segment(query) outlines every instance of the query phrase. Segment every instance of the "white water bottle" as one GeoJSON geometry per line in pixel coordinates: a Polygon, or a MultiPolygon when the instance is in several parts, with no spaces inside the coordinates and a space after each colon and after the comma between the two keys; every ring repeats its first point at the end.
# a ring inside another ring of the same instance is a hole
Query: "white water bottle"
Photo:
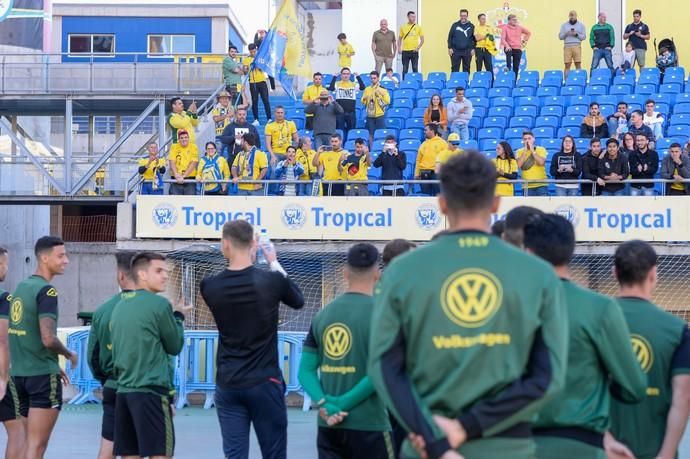
{"type": "Polygon", "coordinates": [[[256,259],[258,264],[267,264],[267,261],[264,255],[263,250],[265,248],[269,248],[271,245],[271,241],[265,228],[260,229],[260,234],[258,242],[258,246],[257,255],[256,259]]]}

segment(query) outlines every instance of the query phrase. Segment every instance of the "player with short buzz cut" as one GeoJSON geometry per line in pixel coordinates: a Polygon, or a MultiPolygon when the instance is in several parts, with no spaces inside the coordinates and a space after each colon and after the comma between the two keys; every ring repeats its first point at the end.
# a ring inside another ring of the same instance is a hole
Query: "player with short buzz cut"
{"type": "MultiPolygon", "coordinates": [[[[388,267],[377,288],[370,345],[369,377],[388,407],[414,438],[413,445],[431,459],[444,458],[521,459],[533,458],[536,448],[531,432],[531,421],[544,402],[564,385],[567,352],[568,330],[560,282],[548,264],[509,245],[489,233],[491,216],[498,209],[500,197],[495,196],[496,175],[493,163],[477,152],[468,152],[452,158],[441,168],[439,206],[448,219],[449,230],[426,245],[398,259],[388,267]],[[521,275],[514,275],[517,266],[521,275]]],[[[408,457],[414,454],[407,441],[401,455],[408,457]]]]}
{"type": "MultiPolygon", "coordinates": [[[[22,417],[26,417],[27,412],[21,413],[17,392],[13,380],[9,375],[10,359],[8,337],[10,302],[12,297],[9,292],[0,289],[0,420],[3,424],[7,434],[7,441],[5,452],[5,459],[21,459],[26,434],[22,417]]],[[[9,267],[9,255],[6,247],[0,246],[0,282],[4,281],[9,267]]]]}
{"type": "Polygon", "coordinates": [[[113,451],[115,420],[115,411],[117,384],[113,372],[112,340],[111,339],[110,322],[112,314],[117,304],[136,288],[131,272],[131,261],[136,252],[124,251],[116,253],[117,281],[121,291],[114,295],[95,310],[90,331],[87,350],[88,363],[94,377],[101,382],[103,398],[102,402],[103,412],[101,435],[101,444],[98,456],[99,459],[109,459],[114,458],[113,451]]]}
{"type": "Polygon", "coordinates": [[[536,208],[529,206],[517,206],[509,211],[506,215],[502,235],[502,239],[507,242],[519,248],[523,248],[524,229],[528,222],[534,218],[543,215],[542,211],[536,208]]]}
{"type": "Polygon", "coordinates": [[[66,348],[57,337],[58,305],[58,292],[50,283],[55,276],[63,274],[69,262],[64,243],[58,236],[44,236],[37,240],[34,250],[38,267],[33,275],[19,283],[12,296],[9,313],[10,372],[14,380],[21,409],[27,413],[26,428],[27,434],[24,449],[24,459],[40,458],[44,456],[54,426],[57,420],[62,404],[61,370],[58,361],[60,355],[66,357],[74,368],[77,364],[77,355],[66,348]]]}
{"type": "Polygon", "coordinates": [[[619,245],[614,256],[614,273],[619,285],[618,301],[628,324],[632,346],[642,370],[646,373],[648,380],[645,399],[637,405],[627,405],[614,400],[611,409],[612,422],[610,431],[618,442],[608,438],[607,451],[619,452],[624,443],[637,459],[676,458],[679,443],[687,424],[690,411],[690,333],[686,322],[661,309],[651,302],[657,282],[657,256],[651,244],[638,240],[631,240],[619,245]]]}
{"type": "Polygon", "coordinates": [[[317,442],[318,455],[320,459],[354,458],[394,459],[394,452],[387,412],[382,401],[378,396],[367,374],[367,361],[369,353],[369,340],[374,303],[372,295],[380,275],[378,250],[370,243],[357,243],[348,250],[344,272],[348,291],[327,305],[314,318],[305,342],[299,372],[299,379],[307,394],[321,406],[317,442]]]}
{"type": "Polygon", "coordinates": [[[181,353],[184,341],[184,313],[192,308],[176,304],[174,311],[169,301],[158,294],[165,291],[168,278],[168,269],[166,259],[163,255],[151,252],[140,252],[131,259],[131,271],[135,290],[125,293],[113,310],[110,321],[113,365],[113,372],[117,386],[113,454],[125,458],[149,457],[154,458],[169,458],[173,456],[175,440],[172,403],[172,374],[169,357],[181,353]]]}
{"type": "Polygon", "coordinates": [[[569,266],[575,247],[575,233],[572,224],[561,215],[546,214],[533,218],[524,228],[524,246],[527,251],[549,262],[561,280],[565,296],[570,341],[565,387],[559,396],[549,401],[540,411],[533,430],[537,447],[537,459],[561,459],[566,451],[569,457],[583,459],[606,459],[603,440],[610,421],[609,414],[611,394],[626,403],[638,403],[645,397],[646,379],[630,346],[629,333],[622,311],[614,300],[579,286],[571,281],[569,266]]]}

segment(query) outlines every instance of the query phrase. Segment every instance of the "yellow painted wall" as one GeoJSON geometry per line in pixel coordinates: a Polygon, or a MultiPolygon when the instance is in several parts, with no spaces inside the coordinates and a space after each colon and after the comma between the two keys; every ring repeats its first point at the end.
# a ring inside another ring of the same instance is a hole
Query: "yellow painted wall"
{"type": "Polygon", "coordinates": [[[663,0],[663,2],[647,0],[627,0],[627,8],[625,12],[625,20],[627,25],[633,21],[632,12],[636,8],[642,10],[642,21],[650,27],[651,38],[648,42],[648,50],[646,61],[646,66],[655,66],[654,38],[658,42],[665,38],[673,38],[677,48],[680,65],[687,68],[690,57],[690,30],[687,26],[687,14],[689,4],[687,0],[663,0]]]}
{"type": "MultiPolygon", "coordinates": [[[[561,69],[563,65],[562,41],[557,38],[560,27],[568,18],[568,13],[576,2],[546,0],[519,0],[507,2],[496,0],[468,0],[461,2],[453,2],[446,0],[422,0],[421,5],[421,24],[425,34],[425,41],[421,55],[421,70],[425,73],[435,71],[450,72],[450,59],[447,52],[447,36],[451,25],[459,19],[459,9],[464,8],[469,9],[469,17],[473,24],[478,25],[477,15],[482,12],[487,14],[487,21],[491,24],[506,17],[510,13],[516,14],[520,22],[533,33],[526,49],[529,70],[561,69]],[[504,10],[504,5],[508,5],[508,11],[504,10]]],[[[595,2],[591,0],[577,2],[576,10],[580,20],[584,22],[589,37],[589,30],[596,19],[595,2]]],[[[587,40],[583,44],[583,68],[589,69],[591,63],[592,53],[587,40]]],[[[669,8],[663,8],[659,15],[665,14],[669,16],[669,8]]],[[[474,59],[470,70],[475,71],[474,59]]],[[[646,0],[639,3],[652,3],[646,0]]],[[[683,18],[678,17],[679,24],[683,18]]],[[[682,0],[674,2],[680,4],[682,0]]]]}

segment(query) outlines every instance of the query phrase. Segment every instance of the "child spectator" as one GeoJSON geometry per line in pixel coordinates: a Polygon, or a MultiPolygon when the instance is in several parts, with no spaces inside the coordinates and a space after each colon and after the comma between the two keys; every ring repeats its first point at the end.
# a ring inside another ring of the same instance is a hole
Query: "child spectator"
{"type": "Polygon", "coordinates": [[[392,68],[386,68],[386,73],[381,79],[382,83],[384,81],[389,81],[393,82],[396,88],[399,86],[399,82],[398,78],[394,75],[393,70],[392,68]]]}
{"type": "Polygon", "coordinates": [[[626,42],[625,50],[622,56],[621,61],[620,69],[622,74],[625,75],[627,69],[632,68],[635,60],[635,51],[631,42],[626,42]]]}
{"type": "Polygon", "coordinates": [[[351,57],[355,54],[354,48],[347,40],[346,33],[341,33],[336,37],[339,41],[337,48],[337,52],[339,56],[339,68],[347,67],[351,67],[352,61],[351,57]]]}
{"type": "Polygon", "coordinates": [[[285,196],[297,196],[297,182],[299,178],[304,172],[304,166],[296,160],[296,150],[294,146],[289,146],[286,151],[286,158],[283,160],[278,162],[276,168],[275,173],[276,179],[287,182],[279,184],[279,194],[285,196]]]}

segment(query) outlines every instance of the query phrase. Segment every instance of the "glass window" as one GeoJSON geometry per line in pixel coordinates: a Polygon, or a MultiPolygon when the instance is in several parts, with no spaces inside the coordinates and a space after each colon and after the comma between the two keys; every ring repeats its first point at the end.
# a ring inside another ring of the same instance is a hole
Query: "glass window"
{"type": "Polygon", "coordinates": [[[114,35],[92,35],[92,47],[93,53],[97,53],[114,54],[114,35]]]}
{"type": "Polygon", "coordinates": [[[154,57],[168,57],[172,54],[191,54],[195,53],[195,35],[148,35],[148,54],[154,57]]]}
{"type": "Polygon", "coordinates": [[[184,36],[173,36],[172,47],[173,53],[178,54],[187,54],[195,52],[195,37],[190,35],[184,36]]]}
{"type": "Polygon", "coordinates": [[[91,53],[91,37],[88,35],[69,35],[69,54],[80,53],[91,53]]]}
{"type": "Polygon", "coordinates": [[[70,54],[92,54],[114,54],[115,50],[115,39],[114,35],[102,35],[80,34],[78,35],[69,35],[68,40],[68,50],[70,54]]]}

